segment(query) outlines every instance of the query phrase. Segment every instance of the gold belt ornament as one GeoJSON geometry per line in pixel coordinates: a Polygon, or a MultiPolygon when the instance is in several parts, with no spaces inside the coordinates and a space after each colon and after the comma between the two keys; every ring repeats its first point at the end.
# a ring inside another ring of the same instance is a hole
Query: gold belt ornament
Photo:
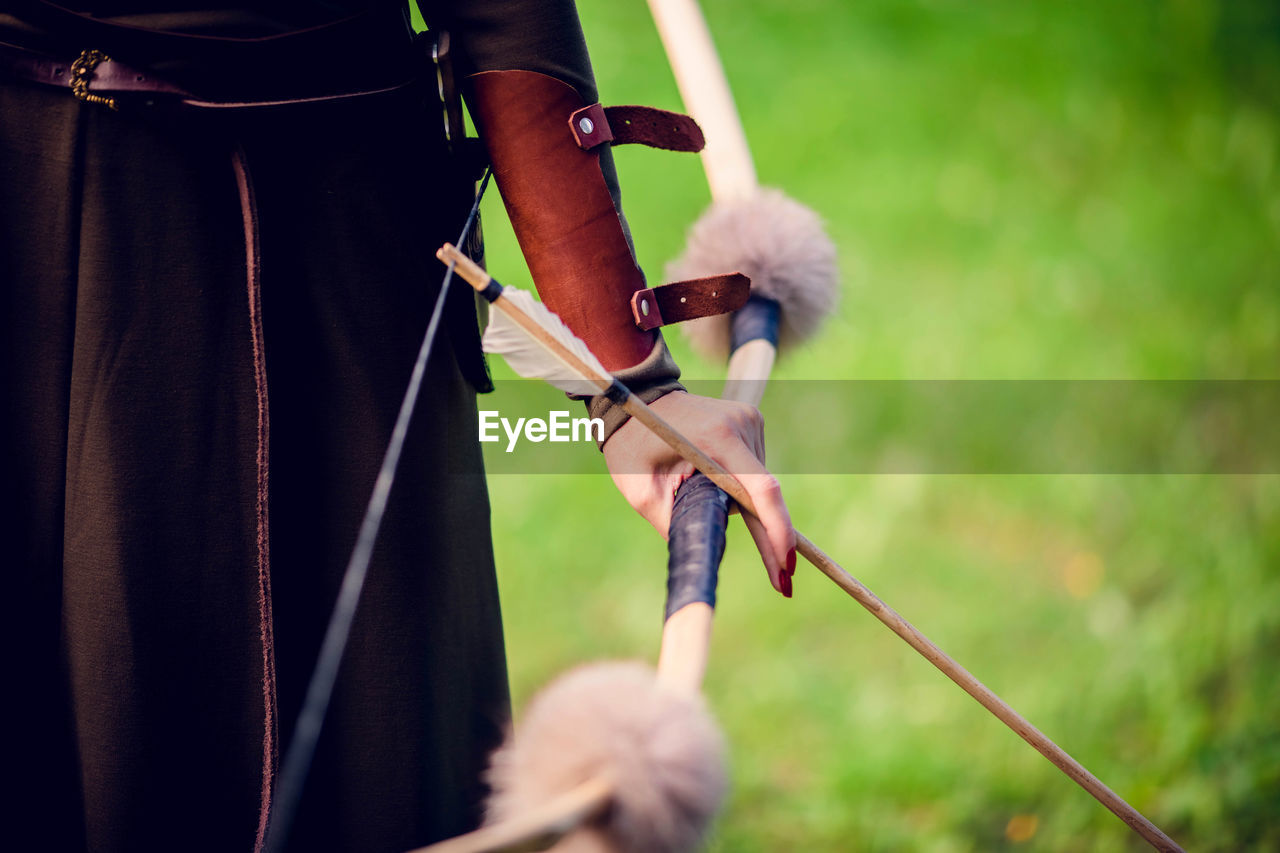
{"type": "Polygon", "coordinates": [[[84,102],[103,105],[112,110],[117,110],[118,106],[115,98],[96,94],[89,92],[89,86],[95,70],[102,62],[107,62],[111,59],[101,51],[94,49],[88,49],[81,52],[78,58],[72,63],[70,87],[73,95],[76,99],[84,102]]]}

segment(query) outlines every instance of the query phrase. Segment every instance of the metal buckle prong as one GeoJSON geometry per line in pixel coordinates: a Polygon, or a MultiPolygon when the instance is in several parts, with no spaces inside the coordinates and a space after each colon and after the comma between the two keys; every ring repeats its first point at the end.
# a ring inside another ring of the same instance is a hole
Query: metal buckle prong
{"type": "Polygon", "coordinates": [[[94,49],[88,49],[81,52],[78,58],[72,63],[70,87],[75,98],[83,102],[103,105],[114,111],[119,109],[115,98],[91,93],[89,87],[95,69],[103,62],[111,61],[102,51],[94,49]]]}

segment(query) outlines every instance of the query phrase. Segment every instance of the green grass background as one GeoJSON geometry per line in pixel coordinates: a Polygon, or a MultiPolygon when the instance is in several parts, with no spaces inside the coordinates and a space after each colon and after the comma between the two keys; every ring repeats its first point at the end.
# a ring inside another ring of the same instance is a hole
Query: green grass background
{"type": "MultiPolygon", "coordinates": [[[[821,336],[784,362],[776,377],[801,379],[1280,379],[1280,13],[1274,3],[1125,0],[960,3],[943,0],[793,0],[769,4],[708,0],[703,5],[724,60],[763,181],[819,210],[840,250],[842,305],[821,336]]],[[[1280,850],[1280,476],[946,475],[781,475],[796,526],[1189,850],[1280,850]]],[[[735,524],[724,565],[707,697],[730,742],[733,793],[712,839],[712,850],[1112,851],[1144,849],[1135,835],[813,569],[800,566],[791,602],[772,593],[746,534],[735,524]]],[[[580,661],[619,657],[657,658],[666,546],[599,475],[497,475],[490,483],[516,715],[539,686],[580,661]]],[[[698,158],[629,147],[616,154],[641,263],[655,280],[709,199],[698,158]]],[[[604,102],[681,106],[648,11],[640,0],[579,2],[604,102]]],[[[496,195],[485,202],[490,269],[513,283],[526,276],[496,195]]],[[[676,333],[667,335],[688,377],[716,378],[724,369],[698,360],[676,333]]],[[[810,429],[841,430],[814,411],[810,429]]]]}

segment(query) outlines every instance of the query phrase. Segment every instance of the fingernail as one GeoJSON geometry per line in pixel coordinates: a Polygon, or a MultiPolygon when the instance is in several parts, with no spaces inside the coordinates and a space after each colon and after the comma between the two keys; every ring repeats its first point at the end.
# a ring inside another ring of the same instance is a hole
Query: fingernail
{"type": "Polygon", "coordinates": [[[789,575],[794,574],[796,568],[797,556],[796,548],[792,547],[788,552],[786,564],[786,569],[789,575]]]}
{"type": "Polygon", "coordinates": [[[785,597],[790,598],[792,597],[792,582],[790,574],[780,574],[781,592],[785,597]]]}

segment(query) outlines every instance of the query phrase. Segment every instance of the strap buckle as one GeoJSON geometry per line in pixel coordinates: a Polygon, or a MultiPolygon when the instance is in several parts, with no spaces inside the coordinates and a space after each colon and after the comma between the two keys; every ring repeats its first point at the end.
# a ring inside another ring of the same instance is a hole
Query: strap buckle
{"type": "Polygon", "coordinates": [[[116,98],[101,95],[90,92],[89,86],[95,70],[101,63],[112,61],[103,52],[95,49],[85,49],[72,64],[70,86],[73,96],[78,100],[83,102],[102,105],[114,111],[119,110],[116,98]]]}

